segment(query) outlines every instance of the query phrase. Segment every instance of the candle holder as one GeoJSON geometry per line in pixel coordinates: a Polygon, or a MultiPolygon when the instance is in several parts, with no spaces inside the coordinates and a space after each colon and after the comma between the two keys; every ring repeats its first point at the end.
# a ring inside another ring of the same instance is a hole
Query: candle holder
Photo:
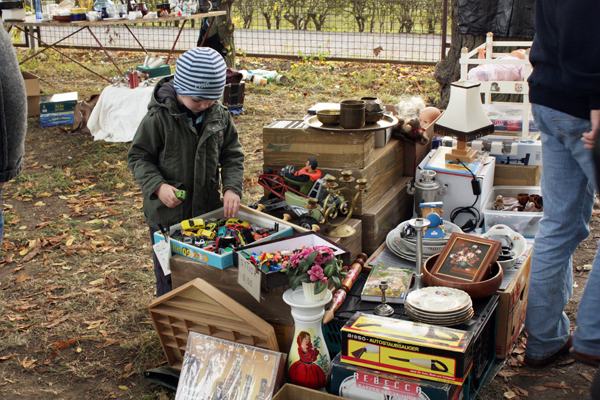
{"type": "Polygon", "coordinates": [[[328,194],[323,204],[324,213],[323,211],[324,222],[328,225],[323,231],[326,236],[335,237],[348,237],[353,235],[357,232],[354,228],[346,224],[353,214],[358,199],[367,189],[367,179],[356,179],[352,176],[352,171],[342,171],[340,181],[343,186],[339,185],[335,177],[331,176],[326,176],[324,186],[327,188],[328,194]],[[338,217],[339,213],[347,216],[339,223],[334,223],[333,220],[338,217]],[[351,186],[356,180],[356,186],[351,186]]]}
{"type": "Polygon", "coordinates": [[[375,315],[384,316],[389,316],[393,315],[395,311],[390,305],[386,303],[386,298],[385,293],[389,286],[387,281],[380,281],[379,286],[382,293],[382,297],[381,304],[375,307],[374,312],[375,315]]]}

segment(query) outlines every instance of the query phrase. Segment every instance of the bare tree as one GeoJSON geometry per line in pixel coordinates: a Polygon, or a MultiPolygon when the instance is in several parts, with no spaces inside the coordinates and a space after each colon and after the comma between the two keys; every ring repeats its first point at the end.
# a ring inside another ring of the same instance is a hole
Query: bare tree
{"type": "Polygon", "coordinates": [[[287,0],[286,5],[286,11],[284,12],[284,16],[285,20],[292,24],[293,29],[300,30],[306,30],[308,23],[308,16],[305,11],[304,2],[301,0],[287,0]]]}
{"type": "Polygon", "coordinates": [[[274,20],[276,30],[280,29],[280,25],[283,18],[284,9],[282,0],[265,0],[259,2],[260,11],[266,21],[267,27],[269,30],[273,28],[273,22],[274,20]]]}
{"type": "Polygon", "coordinates": [[[243,22],[243,29],[249,29],[251,26],[253,18],[253,15],[255,11],[255,0],[236,0],[235,4],[239,14],[242,18],[243,22]]]}

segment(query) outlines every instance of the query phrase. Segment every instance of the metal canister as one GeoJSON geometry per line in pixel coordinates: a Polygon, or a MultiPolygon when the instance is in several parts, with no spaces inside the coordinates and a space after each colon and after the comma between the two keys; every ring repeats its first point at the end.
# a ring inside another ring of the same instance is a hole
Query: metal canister
{"type": "Polygon", "coordinates": [[[419,205],[425,202],[441,201],[436,197],[445,195],[445,189],[449,186],[446,184],[442,186],[435,180],[436,172],[432,170],[421,170],[420,174],[421,178],[417,180],[413,186],[411,182],[407,182],[407,193],[410,195],[414,195],[414,208],[415,214],[419,217],[423,217],[422,210],[419,205]]]}

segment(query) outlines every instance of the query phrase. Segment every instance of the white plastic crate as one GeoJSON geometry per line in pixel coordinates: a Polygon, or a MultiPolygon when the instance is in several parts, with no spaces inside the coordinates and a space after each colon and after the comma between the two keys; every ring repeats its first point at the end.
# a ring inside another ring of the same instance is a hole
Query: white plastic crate
{"type": "Polygon", "coordinates": [[[539,222],[543,216],[543,212],[498,211],[493,209],[493,204],[497,196],[512,197],[516,198],[518,194],[522,193],[535,194],[541,195],[541,188],[538,186],[493,186],[483,205],[484,225],[485,231],[498,224],[503,224],[527,238],[534,238],[539,229],[539,222]]]}

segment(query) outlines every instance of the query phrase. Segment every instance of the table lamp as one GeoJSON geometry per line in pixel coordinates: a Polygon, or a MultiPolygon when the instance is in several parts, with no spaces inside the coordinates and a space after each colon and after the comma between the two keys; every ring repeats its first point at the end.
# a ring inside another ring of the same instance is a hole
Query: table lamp
{"type": "Polygon", "coordinates": [[[459,81],[451,84],[451,89],[449,103],[446,110],[435,123],[434,130],[435,133],[443,136],[453,136],[457,138],[457,146],[444,156],[448,160],[455,162],[471,163],[477,158],[478,152],[465,144],[467,142],[494,132],[494,125],[487,116],[482,105],[480,93],[480,83],[468,81],[459,81]]]}

